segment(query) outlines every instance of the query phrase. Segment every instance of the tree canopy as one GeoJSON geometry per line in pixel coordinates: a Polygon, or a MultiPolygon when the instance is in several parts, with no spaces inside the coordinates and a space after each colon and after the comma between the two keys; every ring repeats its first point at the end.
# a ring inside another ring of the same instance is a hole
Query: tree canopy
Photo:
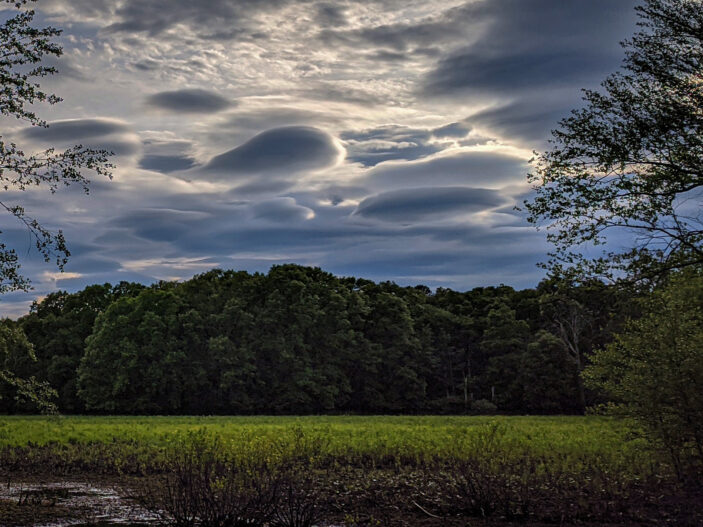
{"type": "MultiPolygon", "coordinates": [[[[59,410],[68,413],[302,414],[311,413],[463,413],[490,407],[500,412],[582,413],[584,403],[579,399],[578,367],[555,327],[550,313],[540,308],[553,293],[548,287],[518,291],[506,286],[478,288],[464,292],[440,289],[435,292],[424,286],[404,287],[392,283],[337,277],[320,269],[289,264],[272,267],[268,274],[214,270],[180,283],[164,282],[147,287],[138,284],[94,285],[76,293],[54,292],[34,305],[29,314],[10,324],[27,337],[37,361],[7,355],[5,365],[19,375],[49,383],[57,389],[59,410]]],[[[580,353],[587,357],[592,347],[608,341],[607,327],[620,312],[615,297],[608,302],[604,291],[592,286],[577,295],[592,313],[592,322],[581,331],[580,353]]],[[[19,412],[29,409],[13,400],[16,390],[10,385],[0,390],[0,411],[19,412]]],[[[598,402],[587,391],[587,403],[598,402]]]]}
{"type": "Polygon", "coordinates": [[[703,263],[703,219],[701,215],[703,176],[703,11],[700,0],[646,0],[638,9],[640,31],[623,43],[626,55],[622,69],[608,77],[602,84],[602,90],[585,90],[583,107],[572,112],[553,133],[552,149],[537,156],[529,179],[535,186],[536,196],[526,204],[532,224],[546,225],[549,239],[555,247],[547,266],[557,273],[639,279],[660,275],[669,270],[703,263]],[[607,248],[598,254],[594,248],[608,242],[607,248]]]}

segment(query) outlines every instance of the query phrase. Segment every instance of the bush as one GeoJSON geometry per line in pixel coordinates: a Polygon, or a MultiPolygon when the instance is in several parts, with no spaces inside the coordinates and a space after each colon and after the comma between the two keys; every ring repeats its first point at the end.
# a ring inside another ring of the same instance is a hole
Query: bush
{"type": "Polygon", "coordinates": [[[496,412],[498,408],[495,404],[485,399],[481,399],[474,401],[471,405],[471,409],[472,413],[479,414],[492,414],[496,412]]]}

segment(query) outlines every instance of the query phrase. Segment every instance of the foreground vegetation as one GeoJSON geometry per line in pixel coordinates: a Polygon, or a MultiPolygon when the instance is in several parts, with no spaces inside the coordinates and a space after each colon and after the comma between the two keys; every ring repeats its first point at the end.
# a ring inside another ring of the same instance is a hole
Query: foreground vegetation
{"type": "MultiPolygon", "coordinates": [[[[476,450],[478,441],[488,433],[500,444],[542,456],[593,457],[606,460],[616,455],[623,458],[623,466],[642,467],[649,464],[650,456],[642,447],[642,442],[631,437],[631,430],[618,421],[605,417],[491,417],[409,416],[231,417],[90,417],[76,416],[54,417],[26,416],[5,416],[0,421],[0,446],[4,449],[31,445],[32,449],[47,448],[59,454],[75,449],[76,463],[82,462],[91,445],[114,446],[114,454],[149,455],[155,457],[142,459],[144,463],[152,462],[175,440],[196,432],[221,439],[229,452],[249,455],[250,450],[294,446],[298,452],[313,444],[315,448],[314,457],[351,464],[367,463],[373,465],[418,464],[432,460],[464,457],[476,450]]],[[[120,461],[106,459],[104,469],[109,469],[109,462],[118,470],[120,461]]]]}
{"type": "Polygon", "coordinates": [[[182,525],[239,525],[232,518],[276,525],[310,525],[325,520],[360,525],[416,525],[419,520],[447,525],[472,517],[499,520],[632,522],[673,517],[684,523],[701,517],[689,497],[696,488],[693,481],[678,480],[667,458],[652,450],[632,427],[608,417],[105,417],[10,417],[3,418],[0,433],[3,476],[12,480],[39,474],[66,477],[118,478],[143,505],[182,525]]]}

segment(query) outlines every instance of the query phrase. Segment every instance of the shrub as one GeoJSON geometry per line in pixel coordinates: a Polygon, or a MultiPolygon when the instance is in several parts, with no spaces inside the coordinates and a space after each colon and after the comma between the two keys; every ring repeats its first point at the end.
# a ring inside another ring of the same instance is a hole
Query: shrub
{"type": "Polygon", "coordinates": [[[318,520],[319,510],[317,506],[315,486],[311,473],[298,460],[282,459],[273,448],[268,451],[252,452],[247,455],[236,454],[217,436],[211,436],[202,430],[187,435],[173,443],[167,450],[163,467],[165,475],[143,486],[137,493],[137,500],[148,509],[162,515],[169,524],[178,527],[245,527],[269,525],[273,527],[309,527],[318,520]]]}
{"type": "Polygon", "coordinates": [[[471,409],[472,413],[479,414],[493,414],[498,410],[497,406],[493,403],[485,399],[480,399],[472,402],[471,409]]]}

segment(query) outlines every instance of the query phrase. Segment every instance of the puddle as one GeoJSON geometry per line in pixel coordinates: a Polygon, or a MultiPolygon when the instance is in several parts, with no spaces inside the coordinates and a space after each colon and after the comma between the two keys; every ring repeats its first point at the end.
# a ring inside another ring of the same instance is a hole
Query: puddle
{"type": "MultiPolygon", "coordinates": [[[[131,527],[159,524],[159,518],[131,501],[123,489],[86,483],[61,481],[49,483],[13,483],[9,486],[3,485],[0,489],[0,499],[12,502],[17,505],[16,510],[42,509],[44,518],[32,527],[77,527],[81,526],[100,527],[114,526],[131,527]],[[47,511],[49,516],[53,508],[56,512],[56,519],[46,519],[47,511]]],[[[33,525],[21,519],[17,525],[33,525]]]]}
{"type": "MultiPolygon", "coordinates": [[[[0,527],[133,527],[162,526],[166,525],[158,516],[134,503],[129,497],[129,491],[122,487],[72,481],[60,481],[43,483],[24,483],[18,482],[7,485],[0,485],[0,527]],[[3,503],[12,505],[3,511],[3,503]]],[[[319,523],[319,527],[342,527],[329,523],[319,523]]]]}

